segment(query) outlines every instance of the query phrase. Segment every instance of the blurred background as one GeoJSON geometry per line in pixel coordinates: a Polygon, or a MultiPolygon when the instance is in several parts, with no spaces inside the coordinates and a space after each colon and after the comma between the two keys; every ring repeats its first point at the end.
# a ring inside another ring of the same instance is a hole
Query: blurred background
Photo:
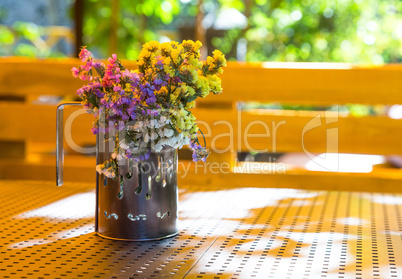
{"type": "Polygon", "coordinates": [[[367,64],[397,63],[402,61],[402,1],[390,0],[327,0],[323,1],[301,0],[175,0],[143,0],[139,1],[121,0],[0,0],[0,56],[56,57],[74,57],[77,53],[77,46],[86,45],[98,58],[104,58],[113,53],[117,53],[120,58],[136,59],[143,43],[150,40],[167,41],[171,40],[198,39],[206,46],[205,52],[218,48],[224,52],[229,60],[246,61],[280,61],[289,62],[298,61],[362,63],[367,64]]]}
{"type": "MultiPolygon", "coordinates": [[[[152,40],[165,41],[200,40],[203,44],[202,54],[204,58],[215,49],[221,50],[229,61],[244,61],[249,63],[229,63],[223,79],[225,94],[196,104],[201,109],[216,109],[222,120],[233,109],[260,119],[264,114],[274,118],[279,114],[302,127],[316,112],[339,112],[340,121],[352,120],[350,125],[339,122],[339,138],[346,142],[346,147],[339,147],[340,159],[335,162],[343,167],[339,172],[372,172],[376,166],[390,168],[402,168],[399,134],[402,111],[400,74],[402,57],[402,1],[390,0],[327,0],[323,1],[301,0],[141,0],[0,0],[0,86],[0,118],[6,119],[4,127],[0,127],[0,159],[0,178],[54,179],[55,144],[55,106],[62,101],[77,101],[76,90],[84,83],[72,78],[70,69],[79,63],[77,58],[80,46],[87,46],[96,58],[104,59],[115,53],[131,67],[145,42],[152,40]],[[30,126],[22,125],[26,119],[18,111],[30,112],[30,126]],[[296,63],[292,62],[331,62],[327,63],[296,63]],[[244,85],[239,93],[238,83],[244,85]]],[[[295,142],[291,149],[287,144],[295,138],[292,130],[282,142],[286,145],[276,153],[238,150],[224,158],[211,158],[218,162],[236,159],[240,162],[285,162],[289,172],[292,168],[315,171],[327,171],[324,167],[310,166],[311,159],[304,154],[292,154],[300,151],[301,142],[295,142]]],[[[66,154],[73,156],[66,160],[68,179],[87,180],[95,178],[88,170],[93,168],[94,157],[85,156],[67,148],[66,154]]],[[[77,121],[73,139],[83,146],[94,146],[94,139],[88,129],[92,120],[87,117],[85,121],[77,121]]],[[[316,151],[326,139],[315,134],[311,142],[316,151]]],[[[180,153],[182,159],[191,159],[191,154],[185,150],[180,153]]],[[[401,183],[394,177],[402,175],[392,173],[392,183],[401,183]]],[[[347,186],[356,184],[354,180],[342,182],[347,186]]],[[[373,175],[382,179],[384,170],[373,175]]]]}

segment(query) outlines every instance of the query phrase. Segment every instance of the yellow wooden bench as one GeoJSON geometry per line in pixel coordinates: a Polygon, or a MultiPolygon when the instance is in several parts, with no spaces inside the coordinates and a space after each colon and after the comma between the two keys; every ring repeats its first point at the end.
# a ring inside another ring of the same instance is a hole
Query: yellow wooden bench
{"type": "MultiPolygon", "coordinates": [[[[402,66],[394,65],[368,67],[329,63],[232,63],[228,64],[222,77],[224,93],[217,96],[211,96],[197,103],[194,113],[199,121],[199,126],[206,135],[207,144],[213,152],[205,165],[182,160],[180,166],[180,183],[209,184],[231,186],[280,187],[395,192],[401,192],[402,171],[398,169],[381,166],[368,173],[343,173],[328,171],[310,171],[303,168],[287,168],[271,162],[255,165],[251,171],[245,171],[251,164],[237,161],[237,152],[301,152],[315,157],[315,153],[332,152],[363,154],[402,155],[402,134],[400,130],[402,121],[384,116],[368,116],[356,117],[335,112],[280,110],[240,110],[239,104],[251,102],[309,105],[318,107],[349,104],[386,105],[402,104],[402,66]]],[[[72,78],[70,68],[79,64],[78,59],[40,60],[17,58],[3,58],[0,63],[0,179],[55,179],[55,127],[56,103],[46,104],[38,102],[45,95],[60,97],[60,101],[73,99],[76,91],[82,84],[79,80],[72,78]]],[[[76,153],[71,150],[65,157],[65,180],[84,181],[94,181],[94,157],[76,153]]],[[[80,146],[94,145],[95,138],[90,132],[92,117],[81,113],[72,124],[72,139],[80,146]]],[[[77,109],[72,108],[65,113],[65,119],[77,109]]],[[[128,68],[134,67],[134,63],[124,62],[128,68]]]]}

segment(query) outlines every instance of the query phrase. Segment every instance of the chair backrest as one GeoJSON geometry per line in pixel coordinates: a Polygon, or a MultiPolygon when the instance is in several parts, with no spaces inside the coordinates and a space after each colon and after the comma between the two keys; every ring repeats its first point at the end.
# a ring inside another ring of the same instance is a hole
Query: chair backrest
{"type": "MultiPolygon", "coordinates": [[[[375,66],[358,66],[334,63],[242,63],[230,62],[224,72],[222,79],[223,94],[208,97],[198,102],[194,112],[207,139],[207,144],[212,151],[211,157],[206,166],[184,162],[181,169],[183,183],[209,183],[231,186],[255,186],[339,189],[400,192],[396,186],[400,183],[401,174],[399,170],[382,169],[371,173],[360,173],[314,172],[303,169],[287,169],[277,172],[273,169],[262,174],[258,167],[252,173],[238,167],[245,163],[237,162],[237,152],[298,152],[313,157],[318,153],[344,153],[394,155],[402,154],[401,120],[391,118],[386,115],[372,115],[354,116],[334,107],[332,111],[324,110],[329,106],[359,104],[377,107],[402,104],[402,66],[397,65],[375,66]],[[311,106],[316,110],[252,109],[251,102],[311,106]]],[[[59,97],[69,101],[83,83],[71,76],[70,69],[80,63],[78,59],[43,60],[16,58],[0,59],[0,119],[0,147],[4,157],[11,156],[28,158],[39,143],[55,144],[55,105],[38,104],[37,99],[47,95],[59,97]]],[[[95,139],[89,132],[92,118],[82,115],[72,124],[74,141],[78,144],[93,144],[95,139]]],[[[0,166],[2,177],[9,178],[6,166],[0,166]]],[[[134,63],[124,61],[128,68],[135,67],[134,63]]]]}

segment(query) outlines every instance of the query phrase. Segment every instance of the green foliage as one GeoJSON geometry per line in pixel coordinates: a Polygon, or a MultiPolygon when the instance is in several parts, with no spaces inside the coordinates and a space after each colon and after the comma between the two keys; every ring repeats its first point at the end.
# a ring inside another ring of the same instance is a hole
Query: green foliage
{"type": "Polygon", "coordinates": [[[118,23],[118,27],[116,31],[117,39],[117,53],[120,57],[125,58],[133,59],[137,57],[143,44],[148,41],[161,39],[161,35],[157,34],[157,30],[164,29],[170,29],[169,25],[180,11],[179,0],[144,0],[140,1],[122,0],[119,1],[119,14],[113,15],[111,10],[112,4],[112,0],[90,0],[84,10],[84,41],[87,46],[100,57],[105,57],[112,54],[108,53],[109,47],[109,38],[111,30],[111,23],[112,17],[116,16],[118,23]]]}
{"type": "MultiPolygon", "coordinates": [[[[402,9],[402,2],[393,0],[378,1],[374,0],[348,0],[326,1],[300,0],[289,1],[281,0],[203,0],[202,8],[207,13],[217,14],[221,8],[234,8],[248,16],[248,26],[243,29],[233,29],[225,31],[223,36],[212,37],[212,47],[221,49],[229,59],[236,59],[236,50],[238,43],[245,40],[247,44],[246,61],[322,61],[376,64],[381,63],[400,62],[402,58],[402,17],[400,13],[402,9]]],[[[118,53],[121,57],[136,58],[143,43],[150,40],[164,40],[162,30],[176,31],[176,36],[172,39],[180,38],[177,24],[194,25],[194,16],[198,13],[197,1],[161,0],[146,0],[138,1],[120,0],[119,26],[117,31],[118,41],[118,53]]],[[[86,43],[100,55],[104,57],[107,53],[110,28],[111,1],[92,0],[86,9],[84,34],[86,43]]]]}
{"type": "Polygon", "coordinates": [[[240,30],[239,35],[233,39],[233,30],[228,31],[224,39],[211,41],[216,48],[221,41],[231,41],[231,51],[224,47],[224,53],[230,53],[236,46],[236,42],[241,38],[245,38],[247,42],[247,53],[246,60],[251,61],[314,61],[319,62],[323,61],[378,64],[379,63],[400,62],[402,54],[402,17],[400,13],[402,6],[401,1],[349,0],[327,1],[297,0],[293,1],[271,0],[250,0],[251,10],[248,26],[245,30],[240,30]]]}
{"type": "MultiPolygon", "coordinates": [[[[86,0],[84,10],[83,42],[99,57],[106,57],[110,55],[110,35],[113,20],[117,19],[116,37],[117,41],[116,51],[120,58],[135,59],[144,43],[151,40],[165,41],[170,40],[179,40],[183,37],[179,30],[180,26],[195,26],[195,17],[198,13],[198,1],[202,1],[201,10],[210,16],[217,15],[221,9],[235,8],[248,17],[248,25],[245,29],[234,28],[216,33],[213,37],[209,37],[213,47],[222,50],[228,59],[235,60],[238,45],[246,43],[248,48],[244,58],[248,61],[301,61],[366,63],[370,64],[389,63],[397,63],[402,61],[402,1],[390,0],[343,0],[325,1],[303,0],[154,0],[119,0],[119,8],[117,13],[112,12],[112,0],[86,0]]],[[[0,26],[0,55],[20,55],[45,57],[61,55],[53,50],[40,47],[41,28],[32,23],[17,22],[11,27],[0,26]]],[[[0,19],[8,11],[0,8],[0,19]]]]}

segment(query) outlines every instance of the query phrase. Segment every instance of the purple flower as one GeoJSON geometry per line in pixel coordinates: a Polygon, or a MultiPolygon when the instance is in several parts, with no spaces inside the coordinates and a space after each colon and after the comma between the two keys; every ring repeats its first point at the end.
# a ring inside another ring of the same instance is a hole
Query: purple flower
{"type": "Polygon", "coordinates": [[[181,83],[182,82],[180,78],[178,77],[173,77],[172,80],[174,83],[181,83]]]}
{"type": "Polygon", "coordinates": [[[154,84],[157,85],[161,85],[163,82],[163,80],[159,78],[157,78],[154,80],[154,84]]]}
{"type": "Polygon", "coordinates": [[[150,105],[154,104],[156,101],[156,97],[153,96],[148,98],[147,97],[146,102],[149,106],[150,105]]]}
{"type": "Polygon", "coordinates": [[[160,55],[159,55],[154,58],[157,60],[156,65],[159,66],[163,66],[163,57],[160,55]]]}
{"type": "Polygon", "coordinates": [[[124,130],[125,126],[125,125],[124,121],[119,121],[117,126],[117,130],[120,131],[124,130]]]}
{"type": "Polygon", "coordinates": [[[104,98],[103,97],[100,101],[101,105],[105,106],[106,108],[108,105],[108,101],[104,98]]]}
{"type": "Polygon", "coordinates": [[[117,105],[120,105],[118,106],[126,104],[130,104],[130,99],[127,97],[123,97],[125,96],[121,97],[117,102],[117,105]]]}
{"type": "Polygon", "coordinates": [[[103,65],[104,67],[103,63],[99,62],[95,62],[91,65],[93,65],[93,67],[98,69],[102,68],[103,65]]]}
{"type": "Polygon", "coordinates": [[[150,151],[149,151],[145,154],[144,155],[144,159],[147,160],[150,158],[150,151]]]}
{"type": "Polygon", "coordinates": [[[113,116],[117,115],[121,116],[122,114],[122,109],[118,108],[112,108],[111,112],[113,113],[113,116]]]}
{"type": "Polygon", "coordinates": [[[146,113],[148,114],[146,115],[158,116],[159,114],[158,110],[155,110],[147,109],[146,113]]]}
{"type": "Polygon", "coordinates": [[[128,148],[125,152],[126,157],[129,158],[133,158],[132,153],[131,155],[131,150],[129,149],[128,148]]]}
{"type": "Polygon", "coordinates": [[[92,127],[91,130],[91,132],[95,135],[99,133],[99,128],[97,127],[92,127]]]}
{"type": "Polygon", "coordinates": [[[96,89],[93,91],[96,96],[100,98],[103,98],[105,94],[101,91],[98,89],[96,89]]]}
{"type": "Polygon", "coordinates": [[[127,108],[127,112],[131,119],[134,120],[138,117],[136,117],[135,109],[136,111],[136,107],[135,103],[131,103],[129,108],[127,108]]]}

